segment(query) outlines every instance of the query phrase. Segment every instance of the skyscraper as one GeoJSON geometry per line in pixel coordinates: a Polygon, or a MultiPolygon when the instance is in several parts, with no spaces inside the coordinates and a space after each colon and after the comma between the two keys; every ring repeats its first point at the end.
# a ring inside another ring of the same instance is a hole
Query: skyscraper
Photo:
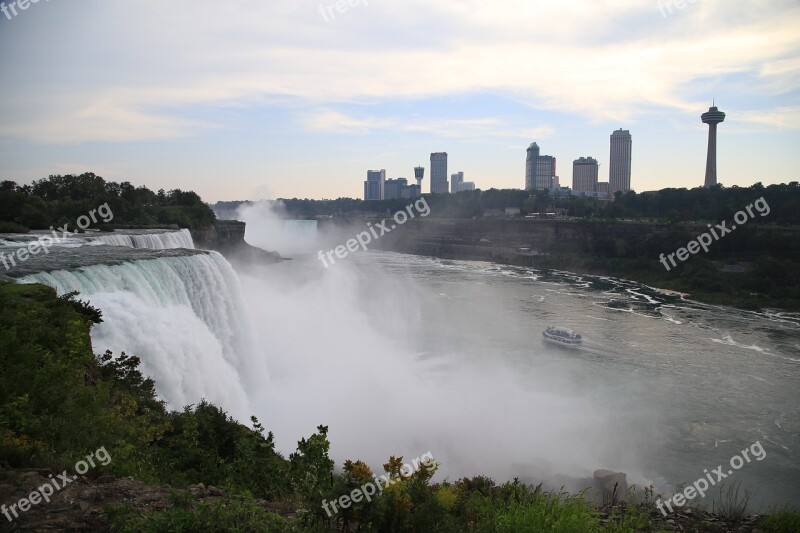
{"type": "Polygon", "coordinates": [[[629,131],[620,129],[613,132],[610,138],[609,188],[612,195],[617,191],[628,192],[631,188],[631,170],[632,138],[629,131]]]}
{"type": "Polygon", "coordinates": [[[706,170],[704,187],[708,188],[717,185],[716,147],[716,142],[717,124],[723,122],[726,116],[724,112],[719,111],[717,107],[712,105],[707,112],[701,115],[702,122],[709,125],[708,146],[706,170]]]}
{"type": "Polygon", "coordinates": [[[461,184],[463,184],[464,180],[464,172],[459,172],[451,175],[451,180],[450,182],[451,188],[450,192],[453,193],[459,192],[461,184]]]}
{"type": "Polygon", "coordinates": [[[527,149],[525,186],[526,190],[541,189],[553,189],[556,172],[556,157],[545,155],[540,155],[540,149],[537,143],[533,142],[527,149]]]}
{"type": "Polygon", "coordinates": [[[534,189],[536,184],[536,166],[540,151],[539,147],[535,141],[527,149],[525,185],[525,189],[530,190],[534,189]]]}
{"type": "Polygon", "coordinates": [[[541,155],[537,158],[536,171],[535,188],[540,190],[553,189],[553,185],[556,174],[556,158],[553,156],[545,155],[541,155]]]}
{"type": "Polygon", "coordinates": [[[364,201],[380,200],[384,200],[384,187],[386,170],[382,169],[383,170],[367,170],[367,181],[364,182],[364,201]]]}
{"type": "Polygon", "coordinates": [[[573,192],[577,194],[594,193],[598,192],[598,174],[599,168],[597,160],[591,157],[581,157],[573,162],[573,192]]]}
{"type": "Polygon", "coordinates": [[[395,199],[403,197],[403,190],[408,187],[407,180],[404,178],[397,178],[395,179],[387,179],[384,184],[384,194],[383,199],[387,200],[390,199],[395,199]]]}
{"type": "Polygon", "coordinates": [[[431,187],[430,192],[433,193],[445,194],[449,192],[447,173],[447,160],[448,154],[445,152],[439,152],[437,153],[431,153],[430,159],[431,167],[431,187]]]}

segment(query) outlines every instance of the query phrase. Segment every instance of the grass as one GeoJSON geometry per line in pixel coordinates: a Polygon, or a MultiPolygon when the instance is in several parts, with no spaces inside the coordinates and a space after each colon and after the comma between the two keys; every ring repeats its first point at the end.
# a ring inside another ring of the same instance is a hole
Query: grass
{"type": "Polygon", "coordinates": [[[203,502],[193,506],[183,502],[171,509],[164,511],[139,514],[127,505],[104,510],[104,515],[110,524],[112,531],[123,533],[159,533],[165,531],[180,533],[201,531],[208,532],[260,532],[271,533],[300,531],[296,526],[278,515],[270,512],[248,501],[243,502],[211,503],[203,502]]]}
{"type": "Polygon", "coordinates": [[[759,523],[759,527],[765,532],[770,533],[795,533],[800,531],[800,513],[786,507],[767,516],[759,523]]]}
{"type": "Polygon", "coordinates": [[[723,483],[719,486],[720,496],[720,501],[712,500],[712,507],[714,511],[724,517],[732,519],[740,519],[747,515],[747,508],[752,494],[746,489],[742,489],[741,482],[735,481],[729,484],[723,483]]]}

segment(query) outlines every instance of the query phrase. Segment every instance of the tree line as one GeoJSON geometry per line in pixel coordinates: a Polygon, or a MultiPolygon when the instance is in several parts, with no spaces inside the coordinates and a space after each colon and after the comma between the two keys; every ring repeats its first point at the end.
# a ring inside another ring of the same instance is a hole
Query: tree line
{"type": "Polygon", "coordinates": [[[8,180],[0,182],[0,232],[20,232],[43,229],[68,223],[72,226],[77,218],[105,203],[109,205],[114,215],[112,223],[101,228],[109,230],[115,227],[157,226],[176,225],[182,228],[202,228],[210,226],[216,218],[213,212],[196,193],[178,189],[154,192],[143,186],[136,187],[129,182],[108,181],[90,172],[77,175],[54,175],[22,185],[8,180]]]}
{"type": "MultiPolygon", "coordinates": [[[[646,220],[670,223],[730,220],[735,213],[762,196],[771,208],[769,217],[758,221],[782,225],[800,225],[800,183],[765,185],[760,183],[747,187],[724,187],[720,185],[712,188],[668,188],[657,191],[638,193],[631,191],[625,193],[617,192],[612,201],[580,196],[556,197],[548,190],[529,191],[514,189],[497,189],[466,191],[453,194],[425,194],[431,209],[430,218],[482,218],[488,210],[511,208],[518,208],[522,216],[536,213],[559,212],[571,217],[584,218],[646,220]]],[[[318,200],[293,198],[270,201],[278,211],[289,217],[310,219],[329,216],[388,215],[404,208],[412,200],[402,199],[371,201],[341,197],[333,200],[318,200]]],[[[245,201],[232,201],[215,203],[214,209],[230,217],[236,217],[236,208],[253,203],[245,201]]]]}

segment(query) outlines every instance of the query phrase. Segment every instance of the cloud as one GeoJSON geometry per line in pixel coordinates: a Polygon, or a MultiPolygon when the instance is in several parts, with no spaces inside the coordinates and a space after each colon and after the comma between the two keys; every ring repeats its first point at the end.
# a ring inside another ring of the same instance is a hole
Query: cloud
{"type": "MultiPolygon", "coordinates": [[[[656,109],[686,112],[702,110],[709,86],[716,94],[740,88],[726,82],[736,76],[752,76],[751,94],[736,97],[764,100],[759,105],[775,122],[789,102],[769,102],[769,98],[797,87],[800,10],[793,1],[739,1],[735,8],[721,2],[698,2],[663,19],[656,5],[632,7],[624,0],[551,2],[462,0],[375,2],[349,10],[326,24],[318,14],[318,2],[221,2],[177,0],[169,3],[144,0],[135,7],[93,2],[93,12],[42,30],[42,41],[31,40],[31,54],[42,60],[36,69],[61,73],[54,83],[61,96],[41,107],[54,88],[37,82],[25,58],[11,59],[0,87],[17,96],[0,101],[0,112],[5,118],[0,134],[43,142],[120,141],[175,138],[226,126],[210,108],[276,106],[295,110],[301,124],[315,131],[362,133],[392,127],[450,137],[499,136],[508,124],[488,118],[438,120],[436,125],[385,116],[353,117],[337,109],[343,105],[406,102],[487,92],[521,102],[533,109],[564,113],[583,123],[630,123],[656,109]],[[64,49],[54,51],[54,40],[64,49]]],[[[542,137],[553,131],[546,126],[539,130],[508,132],[509,136],[542,137]]]]}
{"type": "Polygon", "coordinates": [[[501,137],[505,138],[512,137],[523,139],[535,138],[539,139],[551,136],[555,129],[549,125],[532,128],[523,129],[491,117],[471,119],[420,119],[388,117],[373,117],[357,118],[332,109],[325,109],[317,112],[304,114],[300,120],[309,130],[348,134],[365,135],[377,130],[429,133],[447,138],[486,140],[501,137]]]}
{"type": "Polygon", "coordinates": [[[753,111],[740,111],[734,115],[736,121],[748,123],[756,125],[764,125],[772,128],[785,129],[797,129],[800,125],[800,106],[794,106],[792,107],[784,107],[765,110],[753,111]]]}
{"type": "Polygon", "coordinates": [[[87,104],[83,107],[76,109],[62,109],[56,116],[39,114],[17,123],[5,123],[0,126],[0,135],[25,139],[39,143],[76,143],[96,141],[117,142],[125,142],[145,140],[163,140],[189,136],[200,129],[208,129],[212,127],[209,122],[197,120],[188,120],[162,114],[155,111],[140,111],[138,106],[117,101],[107,101],[87,104]]]}

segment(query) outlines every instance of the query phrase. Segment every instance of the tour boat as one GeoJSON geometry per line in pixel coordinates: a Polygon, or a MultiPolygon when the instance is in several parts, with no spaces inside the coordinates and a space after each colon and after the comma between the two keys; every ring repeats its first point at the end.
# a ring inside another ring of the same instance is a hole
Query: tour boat
{"type": "Polygon", "coordinates": [[[550,342],[564,346],[571,347],[577,347],[582,345],[582,336],[568,329],[564,328],[548,327],[543,333],[544,339],[550,342]]]}

